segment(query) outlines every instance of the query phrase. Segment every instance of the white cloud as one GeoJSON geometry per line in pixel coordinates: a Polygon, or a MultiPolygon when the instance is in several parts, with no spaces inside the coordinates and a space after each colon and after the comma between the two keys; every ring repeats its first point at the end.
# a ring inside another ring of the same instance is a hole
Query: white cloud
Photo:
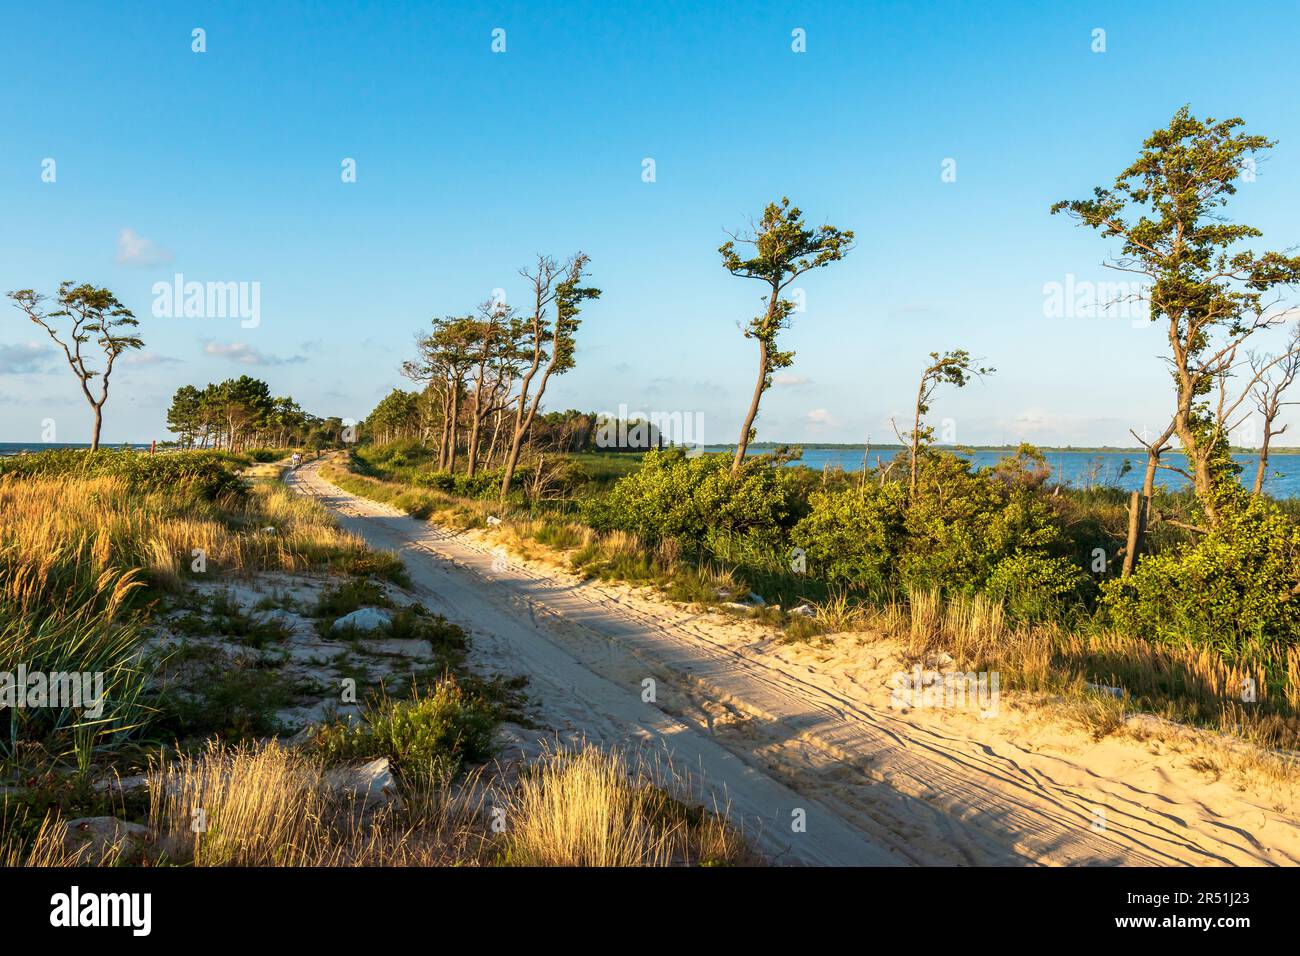
{"type": "Polygon", "coordinates": [[[40,371],[44,370],[55,356],[54,350],[38,342],[28,342],[11,345],[0,344],[0,374],[16,374],[40,371]]]}
{"type": "Polygon", "coordinates": [[[824,427],[833,426],[836,422],[834,418],[826,408],[818,408],[810,411],[806,413],[806,421],[811,426],[824,427]]]}
{"type": "Polygon", "coordinates": [[[798,386],[807,384],[811,381],[808,377],[787,372],[778,372],[773,377],[773,384],[777,386],[798,386]]]}
{"type": "Polygon", "coordinates": [[[242,364],[259,365],[272,365],[295,364],[305,361],[303,356],[297,355],[284,358],[263,354],[249,344],[239,342],[226,344],[211,341],[204,344],[203,353],[208,356],[225,359],[242,364]]]}
{"type": "Polygon", "coordinates": [[[1009,427],[1018,437],[1041,432],[1050,429],[1059,429],[1062,425],[1040,409],[1032,408],[1024,411],[1008,422],[1002,422],[1003,427],[1009,427]]]}
{"type": "Polygon", "coordinates": [[[118,237],[116,261],[120,264],[145,268],[166,264],[172,261],[173,255],[171,251],[161,247],[129,228],[123,228],[118,237]]]}
{"type": "Polygon", "coordinates": [[[162,364],[177,364],[183,360],[151,352],[129,352],[119,359],[120,364],[131,366],[148,366],[162,364]]]}

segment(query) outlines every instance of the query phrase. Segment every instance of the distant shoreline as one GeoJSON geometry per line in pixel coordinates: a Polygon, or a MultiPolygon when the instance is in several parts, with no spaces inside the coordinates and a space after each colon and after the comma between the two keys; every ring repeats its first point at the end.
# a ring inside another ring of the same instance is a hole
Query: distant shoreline
{"type": "MultiPolygon", "coordinates": [[[[807,450],[864,451],[901,451],[907,447],[897,444],[830,443],[770,442],[752,442],[747,446],[751,450],[772,450],[783,447],[807,450]]],[[[1046,454],[1053,453],[1137,454],[1145,455],[1146,449],[1142,447],[1102,446],[1058,446],[1036,445],[1037,450],[1046,454]]],[[[935,445],[936,449],[953,451],[968,450],[979,452],[1002,452],[1013,453],[1018,450],[1019,444],[1009,445],[935,445]]],[[[1269,455],[1300,454],[1300,447],[1270,447],[1269,455]]],[[[1260,450],[1255,447],[1231,446],[1230,454],[1256,454],[1260,450]]],[[[707,445],[706,450],[734,450],[736,445],[707,445]]],[[[1172,454],[1181,454],[1181,449],[1175,446],[1166,450],[1172,454]]]]}
{"type": "MultiPolygon", "coordinates": [[[[796,448],[807,450],[894,452],[905,450],[905,446],[897,444],[830,443],[824,442],[764,442],[750,442],[749,450],[771,451],[780,448],[796,448]]],[[[1064,453],[1118,454],[1145,455],[1145,449],[1141,447],[1101,446],[1041,446],[1034,446],[1043,454],[1064,453]]],[[[0,442],[0,456],[20,451],[36,451],[71,449],[89,449],[90,443],[40,442],[0,442]]],[[[1015,453],[1020,446],[1016,445],[943,445],[933,446],[941,450],[1015,453]]],[[[124,447],[149,449],[151,442],[102,442],[103,449],[120,449],[124,447]]],[[[1300,446],[1269,448],[1270,456],[1292,455],[1300,454],[1300,446]]],[[[1258,454],[1259,448],[1232,446],[1229,453],[1236,455],[1258,454]]],[[[734,451],[735,445],[705,445],[707,451],[734,451]]],[[[1177,446],[1168,449],[1169,454],[1182,454],[1177,446]]],[[[159,448],[166,447],[163,441],[158,441],[159,448]]]]}

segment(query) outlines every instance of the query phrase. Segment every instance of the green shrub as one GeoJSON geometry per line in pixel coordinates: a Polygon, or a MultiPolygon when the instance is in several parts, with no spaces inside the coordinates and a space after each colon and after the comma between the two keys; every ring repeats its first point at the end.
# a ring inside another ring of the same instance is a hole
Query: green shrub
{"type": "Polygon", "coordinates": [[[495,715],[491,706],[480,698],[465,692],[452,676],[448,676],[439,681],[432,693],[425,693],[404,701],[383,700],[367,708],[359,721],[337,722],[319,727],[312,736],[311,746],[331,762],[347,762],[385,757],[398,780],[440,778],[446,780],[454,776],[465,762],[479,762],[491,756],[495,715]]]}
{"type": "Polygon", "coordinates": [[[1256,656],[1272,661],[1285,645],[1294,643],[1300,630],[1300,526],[1269,500],[1243,494],[1220,503],[1221,523],[1199,540],[1142,558],[1132,576],[1103,584],[1103,604],[1117,626],[1136,635],[1171,644],[1191,644],[1215,649],[1233,662],[1256,656]]]}
{"type": "Polygon", "coordinates": [[[1045,502],[1022,484],[990,470],[974,471],[967,460],[951,454],[929,452],[921,461],[917,491],[911,502],[903,483],[870,484],[810,495],[811,512],[793,529],[791,544],[805,549],[809,575],[837,586],[847,586],[879,596],[892,590],[971,594],[985,589],[1006,603],[1011,613],[1025,617],[1056,616],[1083,594],[1090,581],[1082,569],[1057,552],[1065,547],[1055,515],[1045,502]]]}
{"type": "MultiPolygon", "coordinates": [[[[1062,544],[1060,529],[1050,508],[1029,490],[1009,486],[987,470],[975,471],[967,460],[950,454],[930,453],[923,458],[917,492],[906,517],[907,543],[899,560],[899,579],[908,590],[973,593],[986,587],[996,567],[1006,558],[1025,553],[1043,555],[1062,544]]],[[[1081,585],[1085,578],[1081,570],[1075,580],[1081,585]]]]}
{"type": "Polygon", "coordinates": [[[1027,620],[1060,618],[1079,601],[1080,593],[1088,580],[1081,569],[1067,558],[1048,556],[1040,553],[1025,552],[1004,557],[993,569],[984,587],[987,596],[1002,603],[1013,617],[1027,620]]]}
{"type": "Polygon", "coordinates": [[[711,530],[754,535],[778,542],[802,514],[803,508],[792,474],[762,455],[745,461],[736,477],[730,474],[730,455],[712,454],[689,457],[680,449],[646,452],[641,469],[619,480],[606,497],[587,502],[584,517],[597,530],[621,530],[634,533],[651,542],[673,537],[684,544],[698,547],[711,530]]]}
{"type": "Polygon", "coordinates": [[[804,548],[808,574],[828,583],[865,589],[874,593],[884,593],[894,584],[898,558],[905,545],[906,492],[902,485],[896,484],[872,485],[835,492],[814,492],[810,500],[810,512],[794,529],[790,538],[794,547],[804,548]]]}

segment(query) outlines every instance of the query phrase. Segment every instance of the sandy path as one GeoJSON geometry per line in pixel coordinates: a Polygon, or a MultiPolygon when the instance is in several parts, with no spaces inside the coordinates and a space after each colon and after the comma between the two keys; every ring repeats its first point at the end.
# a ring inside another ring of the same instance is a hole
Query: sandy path
{"type": "Polygon", "coordinates": [[[1193,865],[1300,863],[1300,829],[1295,818],[1130,741],[1092,741],[1057,729],[1029,728],[1010,715],[983,722],[968,714],[892,710],[884,680],[891,665],[856,648],[814,662],[807,650],[774,645],[757,627],[661,601],[622,585],[583,581],[562,571],[527,564],[469,535],[452,534],[378,503],[350,495],[319,477],[314,463],[289,476],[290,483],[338,512],[344,525],[377,547],[400,551],[424,600],[473,633],[476,659],[503,673],[526,673],[548,723],[611,744],[658,742],[728,799],[733,812],[778,861],[817,864],[1058,864],[1193,865]],[[654,679],[657,703],[642,703],[642,681],[654,679]],[[806,811],[806,831],[791,832],[792,813],[806,811]]]}

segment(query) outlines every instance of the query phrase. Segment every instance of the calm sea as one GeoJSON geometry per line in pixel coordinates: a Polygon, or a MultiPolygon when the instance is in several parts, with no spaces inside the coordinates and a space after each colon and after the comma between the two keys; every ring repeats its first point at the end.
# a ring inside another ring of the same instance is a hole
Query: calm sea
{"type": "MultiPolygon", "coordinates": [[[[1048,451],[1045,455],[1053,470],[1053,478],[1075,488],[1101,484],[1116,485],[1128,491],[1140,489],[1145,461],[1142,452],[1048,451]],[[1122,474],[1126,460],[1132,466],[1127,474],[1122,474]]],[[[1265,490],[1277,498],[1300,497],[1300,454],[1277,454],[1270,459],[1265,490]]],[[[829,449],[807,448],[800,463],[816,470],[838,467],[850,472],[861,470],[864,462],[862,449],[829,449]]],[[[59,448],[89,448],[85,443],[35,443],[0,443],[0,456],[59,448]]],[[[1008,453],[996,451],[977,451],[965,454],[979,467],[993,465],[1008,453]]],[[[1257,460],[1251,453],[1233,456],[1242,466],[1243,484],[1252,484],[1257,460]]],[[[1187,481],[1175,472],[1161,471],[1156,480],[1171,489],[1181,488],[1187,481]]],[[[1167,463],[1181,467],[1186,464],[1182,455],[1170,452],[1163,458],[1167,463]]],[[[874,466],[876,455],[887,461],[895,454],[895,450],[882,450],[871,454],[870,464],[874,466]]],[[[134,449],[148,450],[149,444],[130,444],[134,449]]],[[[710,447],[708,451],[728,451],[726,447],[710,447]]],[[[105,445],[117,449],[123,445],[105,445]]]]}
{"type": "MultiPolygon", "coordinates": [[[[1108,484],[1132,491],[1141,487],[1145,465],[1145,452],[1048,451],[1044,453],[1053,470],[1053,481],[1059,480],[1068,486],[1084,487],[1108,484]],[[1121,476],[1126,460],[1132,469],[1121,476]]],[[[1300,454],[1278,454],[1271,456],[1264,487],[1267,492],[1277,498],[1300,497],[1300,454]]],[[[863,449],[829,449],[807,448],[800,463],[816,470],[837,466],[847,471],[860,471],[863,466],[863,449]]],[[[1252,453],[1232,456],[1242,467],[1241,477],[1244,484],[1253,484],[1257,459],[1252,453]]],[[[993,465],[1009,453],[998,451],[977,451],[964,454],[978,467],[993,465]]],[[[1187,485],[1186,479],[1174,472],[1163,470],[1157,474],[1157,482],[1172,490],[1187,485]]],[[[1161,459],[1172,466],[1185,467],[1185,458],[1180,454],[1169,452],[1161,459]]],[[[896,450],[872,451],[869,464],[874,467],[877,454],[887,463],[895,454],[896,450]]]]}
{"type": "MultiPolygon", "coordinates": [[[[65,443],[53,442],[49,443],[35,442],[0,442],[0,456],[12,455],[27,452],[32,453],[51,450],[66,449],[86,449],[90,448],[90,443],[65,443]]],[[[120,449],[124,447],[129,447],[138,450],[149,450],[150,444],[126,443],[120,444],[104,443],[100,446],[104,448],[120,449]]]]}

